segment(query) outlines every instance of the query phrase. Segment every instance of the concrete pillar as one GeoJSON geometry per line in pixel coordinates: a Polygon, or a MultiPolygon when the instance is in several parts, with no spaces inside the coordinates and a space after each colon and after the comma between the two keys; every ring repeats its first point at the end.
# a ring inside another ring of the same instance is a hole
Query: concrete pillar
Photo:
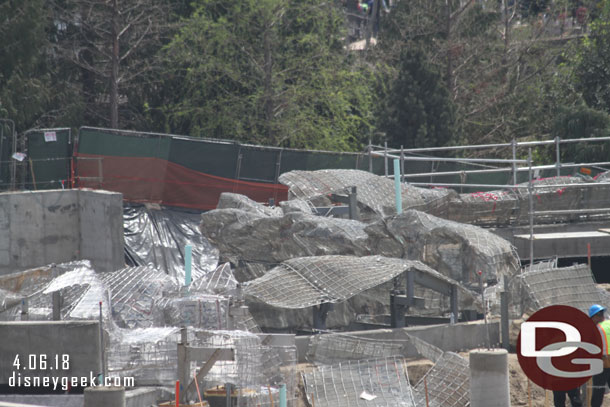
{"type": "Polygon", "coordinates": [[[510,407],[509,377],[508,364],[508,352],[504,349],[477,349],[471,351],[469,356],[470,374],[470,385],[471,407],[510,407]]]}
{"type": "Polygon", "coordinates": [[[126,407],[125,396],[125,387],[118,387],[110,386],[108,387],[87,387],[84,391],[84,407],[126,407]]]}

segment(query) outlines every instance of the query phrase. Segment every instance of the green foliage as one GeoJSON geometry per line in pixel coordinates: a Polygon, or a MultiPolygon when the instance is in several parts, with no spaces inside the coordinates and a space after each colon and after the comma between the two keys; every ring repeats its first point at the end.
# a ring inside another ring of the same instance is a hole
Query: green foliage
{"type": "Polygon", "coordinates": [[[0,116],[14,120],[18,128],[33,124],[44,110],[50,99],[49,77],[43,66],[44,56],[41,50],[46,41],[45,30],[44,0],[25,1],[4,1],[0,6],[0,14],[2,22],[0,26],[0,62],[0,116]]]}
{"type": "Polygon", "coordinates": [[[178,132],[207,137],[227,138],[257,143],[296,147],[358,150],[370,128],[372,98],[367,85],[370,77],[363,68],[356,66],[343,49],[342,40],[344,25],[340,10],[334,5],[324,1],[274,0],[228,2],[221,0],[200,0],[198,10],[187,20],[177,36],[164,50],[166,75],[182,83],[173,98],[167,102],[165,110],[170,126],[178,132]]]}
{"type": "Polygon", "coordinates": [[[575,75],[577,82],[577,86],[588,106],[608,112],[610,112],[610,9],[610,2],[606,0],[602,4],[602,17],[591,24],[591,34],[584,40],[578,54],[578,60],[575,75]]]}
{"type": "Polygon", "coordinates": [[[390,85],[388,94],[384,99],[384,103],[379,122],[381,130],[385,131],[388,139],[396,147],[402,145],[406,148],[437,146],[445,145],[452,138],[454,129],[454,109],[449,93],[444,85],[441,76],[432,65],[427,62],[424,54],[421,50],[414,48],[403,52],[400,59],[400,64],[397,77],[390,85]]]}
{"type": "MultiPolygon", "coordinates": [[[[605,112],[603,112],[581,105],[574,108],[566,109],[561,109],[556,116],[553,125],[553,135],[564,139],[569,138],[606,137],[610,134],[610,116],[605,112]]],[[[586,146],[570,144],[562,149],[562,160],[566,161],[581,162],[595,162],[608,161],[608,155],[610,152],[610,147],[608,143],[596,144],[588,143],[586,146]]]]}

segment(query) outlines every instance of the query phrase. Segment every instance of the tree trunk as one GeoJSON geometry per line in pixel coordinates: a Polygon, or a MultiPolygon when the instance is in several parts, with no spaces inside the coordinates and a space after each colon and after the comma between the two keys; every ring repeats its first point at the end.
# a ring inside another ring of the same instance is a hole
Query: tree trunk
{"type": "Polygon", "coordinates": [[[111,128],[119,128],[118,117],[119,96],[118,92],[119,58],[119,17],[117,0],[113,0],[112,21],[112,55],[110,83],[110,124],[111,128]]]}
{"type": "Polygon", "coordinates": [[[268,140],[273,140],[273,129],[272,125],[273,119],[273,90],[272,86],[273,72],[273,66],[270,34],[271,27],[268,25],[265,31],[263,40],[264,42],[264,95],[264,104],[265,124],[266,136],[268,140]]]}

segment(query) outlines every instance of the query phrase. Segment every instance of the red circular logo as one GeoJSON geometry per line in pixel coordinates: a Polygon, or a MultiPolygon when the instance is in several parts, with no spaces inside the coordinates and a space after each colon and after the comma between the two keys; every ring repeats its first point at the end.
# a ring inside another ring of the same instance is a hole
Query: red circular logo
{"type": "Polygon", "coordinates": [[[601,372],[603,368],[603,360],[602,339],[598,327],[586,314],[579,310],[569,306],[557,305],[543,308],[532,315],[527,321],[522,324],[517,341],[517,354],[520,365],[526,375],[535,383],[545,389],[563,391],[571,390],[585,383],[591,376],[601,372]]]}

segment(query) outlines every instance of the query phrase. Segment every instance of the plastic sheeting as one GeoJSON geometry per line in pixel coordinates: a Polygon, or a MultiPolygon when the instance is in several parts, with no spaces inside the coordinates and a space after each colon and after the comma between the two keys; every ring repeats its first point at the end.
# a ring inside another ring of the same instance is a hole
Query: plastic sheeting
{"type": "MultiPolygon", "coordinates": [[[[0,280],[0,289],[5,289],[6,298],[11,299],[20,298],[27,299],[28,305],[28,319],[33,320],[50,320],[52,316],[52,293],[59,290],[62,300],[60,314],[63,319],[99,319],[99,301],[109,305],[109,295],[98,275],[93,270],[89,261],[82,260],[29,270],[5,276],[0,280]]],[[[0,313],[0,320],[16,320],[20,318],[20,310],[19,303],[12,301],[5,311],[0,313]]],[[[110,319],[109,307],[103,307],[105,321],[110,319]]],[[[4,301],[6,306],[6,300],[0,299],[0,304],[4,301]]]]}
{"type": "Polygon", "coordinates": [[[199,231],[200,213],[195,213],[183,210],[165,208],[161,209],[153,209],[144,205],[125,205],[124,210],[124,230],[126,250],[126,255],[131,266],[142,266],[149,265],[159,269],[172,276],[184,282],[184,247],[189,243],[192,247],[192,269],[191,273],[193,281],[215,269],[218,262],[218,252],[199,231]]]}

